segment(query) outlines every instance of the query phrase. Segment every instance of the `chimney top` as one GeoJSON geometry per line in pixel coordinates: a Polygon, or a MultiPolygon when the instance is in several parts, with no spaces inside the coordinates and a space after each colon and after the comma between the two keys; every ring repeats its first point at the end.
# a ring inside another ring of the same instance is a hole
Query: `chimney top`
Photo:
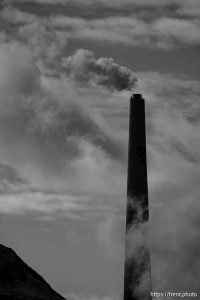
{"type": "Polygon", "coordinates": [[[143,99],[141,94],[134,94],[131,96],[131,100],[139,100],[143,99]]]}

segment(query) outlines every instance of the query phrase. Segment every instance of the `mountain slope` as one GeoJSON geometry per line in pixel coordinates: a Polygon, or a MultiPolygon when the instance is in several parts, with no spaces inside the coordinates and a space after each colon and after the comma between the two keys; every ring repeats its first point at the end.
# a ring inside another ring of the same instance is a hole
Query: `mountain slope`
{"type": "Polygon", "coordinates": [[[52,289],[48,283],[37,273],[32,269],[10,248],[4,246],[0,244],[0,299],[9,300],[66,300],[52,289]]]}

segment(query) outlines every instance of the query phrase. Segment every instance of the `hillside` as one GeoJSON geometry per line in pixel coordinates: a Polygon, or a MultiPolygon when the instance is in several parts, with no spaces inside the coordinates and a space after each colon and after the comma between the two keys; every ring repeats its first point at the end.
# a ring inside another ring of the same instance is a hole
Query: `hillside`
{"type": "Polygon", "coordinates": [[[4,246],[0,244],[0,299],[9,300],[66,300],[52,289],[50,285],[36,272],[31,268],[10,248],[4,246]]]}

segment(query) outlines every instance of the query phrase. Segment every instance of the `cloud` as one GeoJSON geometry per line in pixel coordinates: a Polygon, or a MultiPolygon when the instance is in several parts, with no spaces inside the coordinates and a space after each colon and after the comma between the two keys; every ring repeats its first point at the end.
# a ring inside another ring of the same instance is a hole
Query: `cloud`
{"type": "MultiPolygon", "coordinates": [[[[67,14],[63,8],[69,8],[69,11],[74,11],[78,7],[87,6],[87,10],[94,15],[98,14],[98,11],[104,14],[104,17],[107,13],[106,14],[105,10],[109,10],[109,15],[123,15],[124,13],[129,15],[135,13],[145,18],[153,20],[157,16],[167,17],[170,16],[179,16],[192,18],[196,18],[198,19],[200,15],[199,11],[200,7],[198,0],[166,0],[165,2],[156,0],[149,0],[151,1],[143,0],[142,1],[136,0],[118,0],[114,2],[111,0],[106,1],[104,0],[93,1],[91,0],[84,1],[78,0],[59,0],[55,2],[55,0],[20,0],[18,1],[14,0],[10,0],[8,6],[9,8],[13,8],[11,4],[18,7],[23,7],[23,4],[34,3],[36,7],[42,6],[47,8],[46,13],[54,14],[55,11],[59,11],[64,14],[67,14]],[[151,11],[153,7],[155,10],[151,11]]],[[[85,12],[81,12],[77,13],[76,11],[76,15],[82,14],[88,16],[92,15],[85,12]]]]}
{"type": "MultiPolygon", "coordinates": [[[[56,60],[58,65],[59,59],[65,50],[68,38],[82,40],[82,39],[98,41],[105,41],[108,43],[121,43],[126,45],[135,46],[156,47],[168,50],[182,46],[194,46],[199,45],[200,41],[199,28],[199,19],[192,17],[184,18],[184,11],[194,9],[198,10],[196,3],[188,7],[185,1],[181,7],[179,0],[173,10],[173,14],[164,14],[164,8],[160,7],[156,1],[150,3],[161,8],[160,14],[154,14],[150,15],[148,10],[148,17],[143,17],[146,13],[138,8],[140,14],[116,15],[112,12],[110,17],[97,17],[94,14],[94,18],[72,17],[60,13],[42,17],[29,12],[25,12],[15,8],[11,7],[3,9],[0,15],[7,24],[9,29],[10,24],[16,24],[18,29],[17,35],[22,39],[28,39],[30,47],[34,47],[36,52],[46,58],[46,65],[53,65],[56,60]]],[[[145,1],[142,6],[146,7],[145,1]]],[[[172,5],[170,0],[168,5],[172,5]]],[[[137,2],[135,5],[139,5],[137,2]]],[[[61,64],[59,70],[61,70],[61,64]]]]}
{"type": "MultiPolygon", "coordinates": [[[[87,228],[94,226],[94,233],[91,248],[85,239],[83,243],[74,244],[70,238],[67,249],[68,265],[71,264],[69,273],[65,269],[63,278],[71,278],[78,275],[80,279],[80,285],[90,288],[92,279],[93,291],[99,287],[99,281],[103,280],[102,284],[108,291],[118,289],[118,283],[122,277],[122,272],[113,279],[113,269],[119,269],[121,257],[117,250],[113,261],[110,251],[113,243],[118,247],[118,243],[123,247],[116,235],[108,245],[94,235],[100,230],[98,225],[102,226],[103,220],[120,218],[124,199],[122,185],[126,185],[123,163],[126,151],[121,138],[121,131],[110,125],[109,119],[104,117],[103,112],[118,110],[118,102],[122,108],[126,105],[125,91],[112,90],[107,88],[110,80],[113,87],[113,79],[108,76],[106,85],[101,85],[96,82],[93,87],[92,82],[78,84],[75,79],[69,78],[65,69],[61,70],[61,76],[52,76],[60,65],[60,61],[54,60],[52,65],[48,66],[50,72],[46,72],[47,66],[41,63],[46,58],[44,49],[48,49],[48,43],[54,43],[54,35],[50,35],[48,40],[45,30],[43,44],[37,48],[38,39],[34,44],[29,43],[29,35],[27,34],[27,45],[24,38],[21,42],[8,42],[1,45],[4,50],[0,62],[0,67],[3,71],[0,80],[0,101],[3,108],[0,113],[0,162],[7,163],[21,182],[13,183],[12,177],[7,175],[8,170],[3,167],[0,179],[0,213],[5,220],[25,220],[36,222],[40,228],[42,222],[52,222],[48,226],[54,228],[61,222],[68,224],[76,241],[88,236],[88,231],[83,224],[89,224],[87,228]],[[70,224],[75,224],[79,227],[84,228],[82,231],[85,235],[77,233],[70,224]],[[94,279],[94,271],[100,266],[101,270],[94,279]],[[108,276],[103,278],[102,273],[104,269],[108,270],[108,276]],[[93,257],[87,261],[87,254],[91,252],[93,257]],[[88,273],[87,279],[84,271],[87,266],[88,273]],[[98,251],[97,257],[92,247],[98,251]],[[108,267],[108,261],[113,267],[108,267]],[[76,256],[76,262],[72,261],[76,256]]],[[[61,50],[61,58],[68,58],[61,50]]],[[[113,223],[123,230],[118,221],[113,223]]],[[[61,272],[66,268],[61,264],[61,272]]],[[[43,33],[37,32],[42,39],[43,33]]],[[[68,284],[74,286],[72,280],[68,284]]],[[[114,227],[111,232],[116,232],[114,227]]]]}
{"type": "Polygon", "coordinates": [[[156,34],[155,33],[155,37],[157,33],[160,39],[160,42],[167,45],[171,43],[179,43],[188,45],[192,45],[199,44],[200,40],[200,35],[198,29],[199,25],[199,21],[193,21],[181,19],[165,18],[164,17],[157,20],[153,23],[153,28],[156,34]]]}
{"type": "Polygon", "coordinates": [[[14,193],[26,188],[28,185],[28,181],[25,179],[19,176],[19,175],[14,168],[13,168],[9,165],[4,163],[0,163],[0,194],[6,194],[11,191],[14,193]]]}
{"type": "Polygon", "coordinates": [[[10,166],[6,164],[0,164],[0,177],[1,181],[3,179],[8,180],[12,183],[24,183],[24,180],[18,176],[15,170],[10,166]]]}
{"type": "MultiPolygon", "coordinates": [[[[24,148],[29,149],[26,156],[26,160],[30,159],[28,165],[39,160],[43,167],[48,169],[52,164],[52,170],[63,170],[65,165],[64,161],[80,155],[83,150],[79,144],[78,138],[82,138],[88,141],[103,152],[116,158],[123,155],[123,147],[118,137],[110,127],[98,113],[88,106],[88,93],[83,96],[81,92],[89,91],[93,81],[98,88],[100,94],[99,99],[100,103],[103,91],[100,87],[104,87],[109,90],[106,96],[108,100],[112,95],[111,90],[129,89],[135,83],[135,78],[132,71],[118,65],[111,59],[101,58],[97,60],[92,52],[84,50],[80,50],[70,57],[63,57],[66,61],[60,74],[61,78],[54,79],[50,76],[44,76],[43,72],[47,67],[44,63],[42,68],[40,63],[46,62],[46,55],[49,60],[49,54],[48,50],[52,43],[55,47],[58,44],[58,51],[60,54],[60,45],[57,43],[57,36],[53,34],[48,35],[43,26],[41,31],[37,32],[36,37],[31,34],[31,41],[28,40],[28,48],[24,43],[14,42],[8,42],[1,45],[1,53],[0,60],[2,73],[0,73],[1,99],[1,115],[10,117],[6,119],[2,119],[2,134],[6,138],[6,134],[10,135],[10,143],[14,140],[14,136],[20,136],[25,143],[24,148]],[[80,78],[84,77],[85,68],[86,67],[89,75],[85,82],[80,78]],[[44,44],[38,44],[42,37],[44,44]],[[76,85],[82,80],[81,87],[76,85]],[[44,154],[48,151],[48,157],[44,154]]],[[[47,66],[51,70],[58,69],[61,64],[61,60],[57,61],[54,55],[53,64],[47,66]]],[[[22,156],[18,150],[19,144],[16,150],[15,155],[21,160],[18,155],[22,156]]],[[[30,27],[32,31],[35,27],[30,27]]]]}
{"type": "MultiPolygon", "coordinates": [[[[152,6],[159,5],[163,5],[165,4],[160,4],[158,0],[151,0],[149,4],[147,0],[141,0],[143,1],[135,0],[126,0],[123,2],[122,0],[118,0],[113,4],[110,0],[106,2],[105,0],[101,0],[97,2],[99,2],[106,5],[117,5],[115,6],[121,5],[135,3],[133,4],[145,5],[154,5],[152,6]]],[[[33,2],[39,4],[50,4],[55,5],[55,0],[18,0],[19,3],[28,3],[33,2]]],[[[70,0],[58,0],[56,3],[60,5],[66,5],[70,3],[71,5],[72,1],[70,0]]],[[[90,0],[89,0],[84,4],[89,5],[90,5],[94,3],[94,1],[90,0]]],[[[167,4],[165,5],[168,5],[172,3],[172,0],[166,0],[167,4]]],[[[81,2],[81,0],[75,0],[76,3],[80,4],[81,2]]],[[[15,0],[11,0],[11,3],[15,3],[17,1],[15,0]]]]}
{"type": "MultiPolygon", "coordinates": [[[[179,187],[174,187],[170,193],[171,197],[162,202],[162,206],[155,209],[152,215],[151,229],[152,235],[152,257],[152,275],[153,289],[161,291],[169,290],[180,291],[192,291],[199,292],[199,287],[197,278],[199,277],[199,267],[193,255],[194,252],[198,254],[200,245],[197,238],[199,230],[199,226],[196,222],[196,215],[199,211],[199,205],[197,204],[197,200],[199,192],[197,188],[193,187],[191,188],[192,183],[188,188],[190,192],[185,189],[185,194],[173,196],[178,188],[179,187]],[[155,228],[160,221],[163,227],[156,231],[155,228]]],[[[162,195],[161,190],[159,195],[162,195]]]]}
{"type": "Polygon", "coordinates": [[[54,74],[61,70],[61,60],[63,57],[65,50],[66,45],[67,47],[67,39],[62,33],[57,31],[52,27],[50,22],[48,22],[41,20],[37,20],[34,22],[30,22],[20,26],[17,33],[17,37],[25,43],[33,53],[37,60],[37,62],[41,72],[43,71],[47,73],[54,74]]]}
{"type": "MultiPolygon", "coordinates": [[[[79,49],[72,55],[66,58],[67,36],[66,32],[58,31],[53,25],[55,20],[41,19],[34,17],[34,15],[25,13],[13,8],[7,8],[3,10],[2,16],[7,19],[9,24],[11,19],[15,23],[20,23],[20,20],[25,21],[21,24],[17,26],[16,39],[21,41],[28,46],[33,55],[37,59],[37,64],[41,72],[45,74],[59,77],[66,74],[71,79],[76,81],[76,83],[83,84],[91,83],[105,87],[111,90],[132,90],[135,86],[136,79],[132,70],[118,64],[111,58],[102,57],[102,58],[96,59],[93,52],[85,49],[79,49]]],[[[70,24],[71,27],[74,24],[70,24]]]]}
{"type": "MultiPolygon", "coordinates": [[[[124,246],[125,234],[125,218],[122,219],[122,220],[118,218],[113,216],[109,216],[109,217],[103,220],[99,225],[99,226],[96,237],[99,244],[103,249],[110,260],[120,261],[123,265],[124,256],[125,244],[124,246]]],[[[125,215],[125,210],[124,213],[125,215]]]]}
{"type": "Polygon", "coordinates": [[[58,29],[65,30],[67,37],[73,39],[86,39],[99,41],[103,40],[109,43],[120,43],[130,45],[141,45],[149,47],[154,47],[155,45],[159,48],[171,49],[171,48],[182,45],[198,45],[200,41],[199,30],[199,21],[195,20],[189,20],[174,18],[160,17],[149,22],[135,17],[110,17],[99,19],[88,20],[79,18],[72,18],[65,16],[56,16],[51,18],[52,22],[58,29]]]}
{"type": "Polygon", "coordinates": [[[48,215],[55,214],[59,212],[63,209],[66,211],[75,210],[81,207],[75,203],[75,197],[71,196],[62,195],[48,194],[37,192],[33,193],[29,192],[23,192],[25,193],[7,194],[1,195],[1,200],[0,209],[1,213],[6,214],[17,214],[22,215],[26,213],[33,213],[31,214],[37,213],[50,214],[48,215]]]}
{"type": "MultiPolygon", "coordinates": [[[[100,0],[96,1],[88,0],[83,4],[90,6],[91,5],[102,4],[106,6],[119,6],[130,5],[130,4],[141,7],[157,7],[162,6],[166,7],[172,5],[187,5],[187,1],[185,0],[167,0],[164,2],[162,2],[158,0],[149,0],[151,1],[145,0],[116,0],[113,4],[112,0],[105,1],[107,0],[100,0]]],[[[81,0],[74,0],[76,1],[68,0],[57,0],[55,3],[55,0],[17,0],[19,1],[14,0],[10,0],[11,3],[20,3],[20,4],[33,2],[37,4],[47,4],[56,5],[54,4],[61,5],[65,5],[74,3],[79,4],[83,3],[82,2],[81,0]]],[[[197,5],[198,0],[192,0],[190,5],[192,6],[197,5]]]]}
{"type": "Polygon", "coordinates": [[[39,71],[36,65],[35,65],[33,56],[31,52],[25,47],[14,41],[10,43],[4,43],[0,44],[1,53],[0,54],[0,63],[1,67],[0,76],[0,84],[1,92],[7,93],[11,93],[13,91],[16,93],[31,94],[34,90],[38,88],[39,82],[38,78],[39,74],[39,71]]]}
{"type": "Polygon", "coordinates": [[[150,42],[151,34],[151,29],[149,24],[144,21],[134,18],[126,17],[112,17],[104,18],[100,19],[86,20],[79,18],[73,18],[60,16],[56,16],[51,18],[52,23],[59,29],[65,30],[67,37],[73,39],[86,39],[100,41],[105,41],[109,43],[119,43],[131,45],[147,44],[150,42]]]}
{"type": "MultiPolygon", "coordinates": [[[[111,214],[120,210],[118,190],[124,171],[121,162],[125,159],[123,143],[119,133],[115,130],[109,124],[97,109],[98,105],[106,111],[106,107],[111,107],[117,103],[113,102],[113,95],[123,89],[127,89],[136,81],[132,71],[120,66],[111,59],[95,59],[93,53],[85,50],[80,50],[70,57],[64,56],[65,62],[60,78],[45,74],[39,62],[46,58],[44,49],[48,49],[48,43],[56,42],[56,36],[50,34],[50,39],[46,38],[46,29],[44,33],[44,43],[37,53],[38,38],[32,50],[28,40],[28,46],[18,41],[3,42],[0,46],[1,50],[0,59],[0,83],[1,91],[0,134],[1,142],[0,159],[7,162],[16,172],[21,180],[26,177],[26,184],[19,184],[15,187],[9,178],[5,188],[5,179],[1,178],[1,185],[4,185],[4,194],[2,198],[1,212],[5,214],[24,214],[28,213],[58,215],[63,209],[64,215],[80,215],[81,205],[79,210],[74,209],[72,214],[67,204],[71,194],[78,193],[78,198],[88,209],[88,213],[82,211],[83,219],[95,214],[99,217],[104,210],[111,214]],[[85,72],[84,65],[88,68],[89,77],[85,82],[79,79],[85,72]],[[92,196],[94,203],[100,203],[90,209],[92,201],[86,201],[92,196]],[[116,195],[116,207],[114,209],[112,195],[116,195]],[[95,98],[96,91],[100,94],[95,98]],[[104,101],[100,100],[104,94],[104,101]],[[118,176],[113,176],[114,171],[118,176]],[[108,60],[108,64],[104,63],[108,60]]],[[[48,65],[49,69],[58,67],[56,58],[53,66],[48,65]]],[[[40,38],[41,32],[37,32],[40,38]]],[[[60,66],[61,59],[58,64],[60,66]]]]}
{"type": "MultiPolygon", "coordinates": [[[[166,181],[160,187],[156,186],[157,192],[150,193],[150,201],[152,201],[152,206],[150,211],[151,245],[151,259],[152,281],[152,289],[156,291],[164,291],[169,290],[178,291],[192,291],[199,292],[199,287],[197,278],[199,277],[199,267],[192,253],[194,252],[198,253],[200,245],[197,238],[199,230],[199,226],[196,222],[196,216],[194,211],[199,212],[199,206],[197,202],[199,192],[196,186],[196,178],[198,178],[198,172],[185,166],[183,168],[183,162],[176,163],[174,158],[170,157],[168,161],[168,165],[173,161],[174,167],[169,167],[168,174],[165,168],[166,181]],[[172,180],[166,180],[173,176],[172,180]],[[158,229],[158,224],[162,225],[158,229]]],[[[160,166],[164,172],[164,165],[167,161],[164,161],[160,166]]]]}
{"type": "MultiPolygon", "coordinates": [[[[95,14],[99,11],[103,12],[105,16],[105,9],[110,10],[110,14],[114,16],[115,14],[119,15],[121,11],[121,16],[125,12],[130,15],[136,11],[137,15],[139,14],[142,16],[154,19],[156,15],[164,17],[171,16],[180,16],[194,18],[199,18],[200,15],[199,12],[200,5],[198,0],[189,0],[191,1],[183,0],[166,0],[165,2],[156,0],[149,0],[151,1],[143,0],[141,1],[137,0],[118,0],[114,2],[114,4],[112,0],[104,1],[106,0],[100,0],[96,1],[88,0],[84,2],[80,0],[71,1],[73,0],[59,0],[55,2],[55,0],[18,0],[20,1],[13,0],[9,0],[9,7],[12,7],[11,3],[18,7],[23,7],[23,4],[33,3],[37,6],[41,6],[40,5],[48,7],[48,12],[52,10],[51,14],[52,13],[60,7],[59,12],[60,10],[62,15],[62,7],[71,8],[76,8],[81,6],[87,6],[88,10],[95,14]],[[156,10],[152,11],[152,8],[156,8],[156,10]]],[[[65,10],[63,13],[65,14],[65,10]]]]}
{"type": "Polygon", "coordinates": [[[191,1],[183,1],[180,5],[177,10],[177,13],[182,16],[184,16],[198,18],[200,17],[200,4],[198,0],[193,0],[191,1]]]}
{"type": "MultiPolygon", "coordinates": [[[[95,220],[99,222],[104,218],[111,217],[116,214],[120,214],[120,210],[116,205],[114,206],[112,201],[108,200],[108,204],[103,198],[103,196],[94,198],[86,193],[82,195],[77,191],[77,195],[73,190],[71,194],[69,189],[68,192],[57,191],[53,189],[45,191],[44,189],[40,191],[32,189],[28,186],[24,185],[19,188],[15,188],[1,191],[0,211],[2,215],[20,215],[33,216],[37,219],[44,220],[49,217],[53,220],[60,218],[74,221],[82,221],[80,222],[95,220]]],[[[119,260],[119,257],[115,258],[119,260]]]]}
{"type": "Polygon", "coordinates": [[[11,24],[21,24],[33,22],[37,21],[38,19],[36,15],[26,12],[22,11],[11,6],[6,6],[1,10],[0,14],[0,18],[5,21],[10,23],[11,24]]]}

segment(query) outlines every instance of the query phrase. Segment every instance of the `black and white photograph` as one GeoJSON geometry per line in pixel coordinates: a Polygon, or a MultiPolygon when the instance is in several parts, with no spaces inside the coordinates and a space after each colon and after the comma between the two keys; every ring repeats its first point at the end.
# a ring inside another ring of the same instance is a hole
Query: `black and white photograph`
{"type": "Polygon", "coordinates": [[[200,80],[200,0],[0,0],[0,300],[157,300],[200,299],[200,80]]]}

